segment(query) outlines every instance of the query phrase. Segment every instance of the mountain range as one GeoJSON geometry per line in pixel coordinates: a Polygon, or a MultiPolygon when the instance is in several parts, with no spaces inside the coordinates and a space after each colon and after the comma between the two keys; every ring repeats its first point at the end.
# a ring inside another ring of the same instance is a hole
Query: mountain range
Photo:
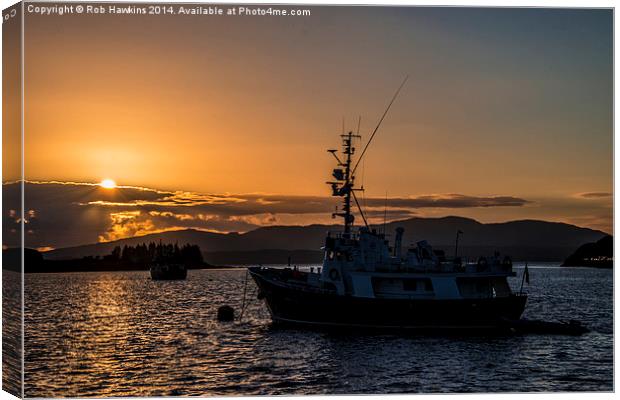
{"type": "MultiPolygon", "coordinates": [[[[454,255],[456,234],[458,230],[463,232],[459,240],[459,255],[474,259],[481,255],[492,255],[494,251],[509,255],[515,260],[548,261],[562,261],[582,244],[596,241],[607,235],[604,232],[562,223],[533,220],[524,220],[499,223],[481,223],[472,219],[460,217],[445,217],[441,218],[413,218],[372,227],[380,232],[385,231],[391,242],[395,229],[402,226],[405,230],[402,245],[406,246],[421,240],[426,240],[436,249],[442,249],[449,255],[454,255]]],[[[340,229],[340,225],[311,225],[307,226],[272,226],[259,228],[245,233],[217,233],[190,229],[165,232],[107,242],[57,249],[43,253],[45,258],[51,260],[71,259],[109,254],[115,246],[134,245],[145,242],[186,243],[199,245],[202,250],[206,262],[217,265],[286,263],[289,257],[296,263],[319,263],[322,258],[321,248],[327,231],[336,231],[340,229]]]]}

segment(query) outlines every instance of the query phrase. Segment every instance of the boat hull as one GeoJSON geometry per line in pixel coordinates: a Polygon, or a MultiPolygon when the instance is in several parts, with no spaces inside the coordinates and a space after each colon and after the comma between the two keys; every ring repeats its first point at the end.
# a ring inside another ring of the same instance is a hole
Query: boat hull
{"type": "Polygon", "coordinates": [[[166,269],[154,268],[150,268],[150,275],[152,280],[185,280],[187,276],[187,268],[172,268],[166,269]]]}
{"type": "Polygon", "coordinates": [[[524,310],[527,297],[519,295],[505,297],[470,299],[412,299],[366,298],[350,296],[341,296],[326,291],[316,290],[307,290],[270,279],[259,269],[249,269],[260,290],[260,294],[265,300],[274,322],[279,324],[310,325],[320,327],[349,327],[415,329],[421,330],[450,329],[476,329],[505,328],[505,321],[518,320],[524,310]]]}

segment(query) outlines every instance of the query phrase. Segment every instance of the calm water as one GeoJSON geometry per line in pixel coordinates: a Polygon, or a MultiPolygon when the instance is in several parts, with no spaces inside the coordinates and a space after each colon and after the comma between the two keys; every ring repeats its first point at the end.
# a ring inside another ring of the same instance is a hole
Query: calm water
{"type": "MultiPolygon", "coordinates": [[[[214,318],[218,306],[229,304],[240,310],[245,276],[245,270],[190,271],[187,282],[153,282],[146,272],[44,274],[26,275],[26,397],[64,396],[150,396],[283,394],[404,393],[516,391],[613,391],[613,272],[608,270],[543,266],[530,269],[531,283],[526,289],[531,293],[525,317],[541,319],[575,318],[585,322],[593,331],[581,337],[541,336],[462,337],[378,335],[365,334],[351,335],[272,329],[266,307],[255,297],[253,281],[248,280],[249,304],[241,323],[217,323],[214,318]]],[[[521,269],[517,268],[519,277],[510,281],[514,288],[519,286],[521,269]]]]}

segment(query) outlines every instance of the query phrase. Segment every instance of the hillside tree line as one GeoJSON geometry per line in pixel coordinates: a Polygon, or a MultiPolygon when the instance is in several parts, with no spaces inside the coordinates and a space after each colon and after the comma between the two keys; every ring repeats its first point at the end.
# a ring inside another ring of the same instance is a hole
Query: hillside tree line
{"type": "Polygon", "coordinates": [[[202,253],[199,246],[187,244],[180,246],[177,244],[166,244],[150,242],[149,244],[144,243],[133,246],[128,245],[115,247],[110,254],[103,257],[104,261],[114,262],[126,264],[138,264],[165,263],[184,264],[187,266],[200,266],[204,264],[202,253]]]}

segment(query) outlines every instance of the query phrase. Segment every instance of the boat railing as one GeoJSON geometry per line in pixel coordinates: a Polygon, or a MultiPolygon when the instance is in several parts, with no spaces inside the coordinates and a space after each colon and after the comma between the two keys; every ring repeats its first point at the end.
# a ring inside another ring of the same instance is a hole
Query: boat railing
{"type": "MultiPolygon", "coordinates": [[[[348,233],[341,230],[333,231],[335,230],[327,231],[327,237],[330,237],[340,239],[359,239],[362,233],[358,230],[354,230],[348,233]]],[[[384,239],[392,236],[391,234],[383,232],[377,232],[373,230],[365,233],[378,236],[384,239]]]]}
{"type": "Polygon", "coordinates": [[[352,232],[346,233],[343,231],[328,231],[327,233],[327,237],[330,237],[338,239],[358,239],[359,237],[359,233],[357,232],[352,232]]]}

